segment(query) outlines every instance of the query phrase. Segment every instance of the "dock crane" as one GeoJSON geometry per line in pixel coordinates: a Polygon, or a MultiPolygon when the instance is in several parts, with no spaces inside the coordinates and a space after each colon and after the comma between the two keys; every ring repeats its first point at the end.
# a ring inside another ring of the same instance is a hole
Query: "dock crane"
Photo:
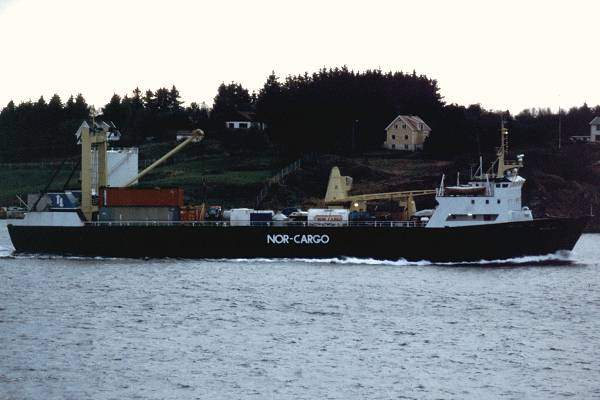
{"type": "Polygon", "coordinates": [[[358,195],[349,195],[353,181],[352,177],[346,176],[342,176],[338,167],[334,166],[331,170],[324,202],[324,204],[331,206],[350,204],[350,210],[355,211],[367,211],[367,202],[372,201],[379,201],[386,200],[397,203],[404,211],[406,219],[410,218],[416,211],[414,197],[436,194],[436,190],[419,190],[364,194],[358,195]]]}

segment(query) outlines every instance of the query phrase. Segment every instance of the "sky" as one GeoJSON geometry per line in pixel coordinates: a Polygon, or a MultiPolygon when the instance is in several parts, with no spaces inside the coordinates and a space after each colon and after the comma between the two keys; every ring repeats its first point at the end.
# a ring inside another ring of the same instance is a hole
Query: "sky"
{"type": "Polygon", "coordinates": [[[488,109],[518,112],[526,108],[548,107],[552,108],[600,104],[600,0],[543,1],[531,0],[423,0],[419,1],[253,0],[186,1],[182,0],[0,0],[0,108],[12,101],[37,100],[42,94],[47,100],[57,92],[65,102],[69,95],[80,93],[98,109],[108,102],[113,93],[124,95],[138,87],[142,90],[176,86],[187,104],[193,101],[211,104],[220,83],[238,82],[251,91],[260,89],[272,70],[280,77],[345,65],[354,70],[415,71],[437,80],[445,102],[466,105],[478,103],[488,109]]]}

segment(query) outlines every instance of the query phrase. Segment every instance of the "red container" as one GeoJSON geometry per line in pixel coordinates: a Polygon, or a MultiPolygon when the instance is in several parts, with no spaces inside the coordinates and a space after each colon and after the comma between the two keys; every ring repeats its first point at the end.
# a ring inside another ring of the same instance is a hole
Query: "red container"
{"type": "Polygon", "coordinates": [[[203,220],[202,215],[202,208],[200,207],[188,207],[184,208],[181,208],[180,213],[180,220],[183,221],[201,221],[203,220]]]}
{"type": "Polygon", "coordinates": [[[100,189],[99,204],[102,207],[170,207],[183,207],[184,201],[184,195],[183,188],[104,188],[100,189]]]}

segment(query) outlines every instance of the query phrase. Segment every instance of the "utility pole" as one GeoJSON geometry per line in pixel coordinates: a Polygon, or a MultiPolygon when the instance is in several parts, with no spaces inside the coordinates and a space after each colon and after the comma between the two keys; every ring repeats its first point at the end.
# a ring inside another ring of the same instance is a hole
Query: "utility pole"
{"type": "Polygon", "coordinates": [[[562,136],[561,119],[561,109],[559,104],[558,113],[558,148],[560,151],[561,147],[562,136]]]}

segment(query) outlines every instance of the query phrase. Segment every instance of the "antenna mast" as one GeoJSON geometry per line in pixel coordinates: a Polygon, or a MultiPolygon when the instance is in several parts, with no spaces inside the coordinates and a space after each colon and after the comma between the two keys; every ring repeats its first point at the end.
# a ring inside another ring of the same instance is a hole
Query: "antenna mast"
{"type": "Polygon", "coordinates": [[[560,151],[561,147],[562,136],[561,121],[561,109],[559,104],[558,113],[558,148],[560,151]]]}

